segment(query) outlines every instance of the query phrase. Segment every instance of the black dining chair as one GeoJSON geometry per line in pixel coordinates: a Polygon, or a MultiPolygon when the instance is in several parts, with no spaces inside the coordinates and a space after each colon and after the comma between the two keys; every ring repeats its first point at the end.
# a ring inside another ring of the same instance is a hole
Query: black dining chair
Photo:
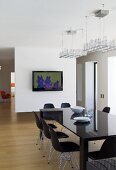
{"type": "Polygon", "coordinates": [[[71,107],[70,103],[61,103],[61,108],[66,108],[71,107]]]}
{"type": "Polygon", "coordinates": [[[96,160],[88,161],[87,164],[87,170],[116,170],[116,162],[115,158],[111,159],[113,158],[110,158],[106,159],[96,160]]]}
{"type": "MultiPolygon", "coordinates": [[[[32,112],[34,113],[35,120],[37,127],[40,131],[40,133],[37,139],[37,141],[36,146],[37,144],[38,146],[39,142],[40,139],[40,143],[39,150],[41,149],[41,145],[43,144],[43,140],[44,136],[43,131],[43,125],[41,119],[42,118],[39,118],[36,112],[32,112]]],[[[49,123],[48,125],[52,127],[53,128],[58,128],[53,124],[49,123]]]]}
{"type": "MultiPolygon", "coordinates": [[[[50,143],[51,143],[51,135],[49,129],[49,127],[52,127],[48,125],[45,120],[41,118],[41,121],[43,125],[44,136],[48,139],[49,139],[50,143]]],[[[66,134],[62,132],[58,131],[56,133],[58,138],[60,139],[64,138],[68,138],[69,136],[66,134]]],[[[51,145],[49,151],[48,160],[48,164],[50,162],[52,149],[53,148],[52,145],[51,145]]]]}
{"type": "Polygon", "coordinates": [[[102,111],[108,113],[110,112],[110,107],[104,107],[102,111]]]}
{"type": "MultiPolygon", "coordinates": [[[[70,103],[61,103],[61,108],[67,108],[71,107],[70,103]]],[[[63,126],[62,125],[61,132],[63,130],[63,126]]]]}
{"type": "MultiPolygon", "coordinates": [[[[103,112],[110,113],[110,107],[104,107],[102,111],[103,112]]],[[[94,143],[95,144],[96,144],[95,140],[94,143]]]]}
{"type": "Polygon", "coordinates": [[[90,156],[88,157],[94,160],[101,159],[116,157],[116,136],[112,136],[114,137],[108,137],[104,142],[102,145],[100,150],[99,151],[89,152],[88,156],[90,156]]]}
{"type": "Polygon", "coordinates": [[[40,144],[39,151],[41,147],[41,145],[43,142],[43,126],[41,121],[36,112],[34,112],[35,121],[37,126],[40,131],[40,133],[37,139],[37,141],[36,145],[38,145],[39,141],[40,138],[40,144]]]}
{"type": "MultiPolygon", "coordinates": [[[[46,110],[46,112],[43,112],[43,118],[47,120],[53,120],[52,116],[50,114],[50,112],[49,114],[46,110]]],[[[46,109],[50,109],[55,108],[53,104],[51,103],[47,103],[43,105],[45,106],[42,108],[46,109]]],[[[54,128],[56,128],[58,127],[54,125],[54,123],[53,121],[52,128],[56,129],[54,128]]]]}
{"type": "Polygon", "coordinates": [[[44,103],[44,108],[55,108],[53,104],[51,103],[46,103],[45,105],[44,103]]]}
{"type": "MultiPolygon", "coordinates": [[[[72,153],[78,151],[80,151],[80,149],[79,145],[73,142],[68,141],[60,142],[58,138],[57,133],[52,129],[54,128],[49,127],[51,136],[52,145],[55,150],[59,152],[60,152],[60,158],[59,156],[60,160],[59,169],[61,169],[62,165],[62,161],[65,160],[66,162],[63,167],[63,170],[65,166],[68,161],[73,169],[72,157],[72,153]]],[[[78,165],[78,167],[77,170],[79,167],[78,165]]]]}

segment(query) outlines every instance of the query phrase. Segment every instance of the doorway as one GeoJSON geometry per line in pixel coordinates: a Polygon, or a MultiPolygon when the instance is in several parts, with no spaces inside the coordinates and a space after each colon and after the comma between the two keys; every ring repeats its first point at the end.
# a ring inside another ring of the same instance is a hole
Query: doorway
{"type": "Polygon", "coordinates": [[[116,69],[116,56],[112,56],[114,57],[109,57],[108,60],[108,106],[111,108],[110,113],[112,114],[116,114],[116,75],[115,77],[116,69]]]}
{"type": "Polygon", "coordinates": [[[11,72],[11,96],[14,97],[15,97],[15,73],[13,72],[11,72]]]}
{"type": "Polygon", "coordinates": [[[94,113],[97,109],[97,62],[94,62],[94,113]]]}
{"type": "Polygon", "coordinates": [[[85,65],[85,106],[87,109],[88,110],[94,110],[94,112],[97,108],[97,62],[93,62],[93,61],[91,62],[86,62],[85,65]]]}
{"type": "MultiPolygon", "coordinates": [[[[0,91],[4,91],[7,94],[11,94],[11,72],[14,72],[14,62],[15,52],[14,48],[9,48],[5,47],[7,48],[0,48],[0,67],[1,65],[0,70],[0,91]]],[[[0,103],[3,103],[4,101],[4,100],[0,94],[0,103]]]]}

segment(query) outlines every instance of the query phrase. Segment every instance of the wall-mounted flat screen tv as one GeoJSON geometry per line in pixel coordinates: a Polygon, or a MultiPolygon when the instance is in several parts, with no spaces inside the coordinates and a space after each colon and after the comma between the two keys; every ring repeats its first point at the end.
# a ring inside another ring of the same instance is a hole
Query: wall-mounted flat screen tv
{"type": "Polygon", "coordinates": [[[61,71],[32,71],[32,90],[35,91],[62,91],[63,89],[63,72],[61,71]]]}

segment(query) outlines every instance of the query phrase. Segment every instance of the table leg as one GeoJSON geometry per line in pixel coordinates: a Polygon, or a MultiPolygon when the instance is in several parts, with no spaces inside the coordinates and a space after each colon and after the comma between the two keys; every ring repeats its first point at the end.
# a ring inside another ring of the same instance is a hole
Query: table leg
{"type": "Polygon", "coordinates": [[[88,141],[84,141],[86,140],[80,138],[80,170],[86,170],[87,169],[86,164],[88,160],[88,141]]]}

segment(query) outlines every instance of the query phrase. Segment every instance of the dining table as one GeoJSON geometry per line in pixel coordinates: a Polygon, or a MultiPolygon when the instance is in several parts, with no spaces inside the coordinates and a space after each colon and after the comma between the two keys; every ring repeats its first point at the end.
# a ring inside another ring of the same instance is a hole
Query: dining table
{"type": "Polygon", "coordinates": [[[90,112],[86,112],[86,115],[85,113],[80,116],[79,114],[74,112],[71,108],[54,108],[50,109],[40,109],[40,116],[44,118],[44,114],[46,113],[50,113],[48,114],[51,115],[51,119],[53,119],[57,121],[63,126],[65,127],[76,135],[80,138],[80,170],[87,170],[88,153],[89,151],[88,145],[89,141],[92,141],[105,139],[108,137],[116,136],[116,115],[110,114],[97,110],[91,110],[90,112]],[[89,119],[89,121],[77,121],[79,116],[82,117],[88,117],[89,119]]]}

